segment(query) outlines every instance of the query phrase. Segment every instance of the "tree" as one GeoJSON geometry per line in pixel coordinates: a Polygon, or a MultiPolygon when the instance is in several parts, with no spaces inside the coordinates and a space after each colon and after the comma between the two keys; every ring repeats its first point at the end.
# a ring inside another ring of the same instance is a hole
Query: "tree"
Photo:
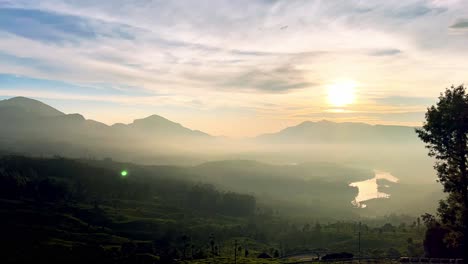
{"type": "Polygon", "coordinates": [[[401,256],[401,254],[397,249],[393,248],[389,248],[386,253],[386,256],[390,258],[400,258],[401,256]]]}
{"type": "Polygon", "coordinates": [[[211,234],[209,238],[209,241],[211,249],[212,256],[215,256],[216,252],[215,251],[215,241],[214,234],[211,234]]]}
{"type": "Polygon", "coordinates": [[[459,249],[463,254],[464,260],[468,259],[468,172],[467,168],[468,154],[468,96],[465,86],[461,86],[448,88],[440,96],[437,104],[429,107],[425,116],[426,120],[422,128],[416,130],[419,137],[426,144],[426,148],[429,149],[429,156],[433,157],[437,160],[434,166],[438,176],[438,181],[444,186],[444,192],[450,193],[446,201],[441,201],[438,212],[442,224],[449,228],[449,232],[445,239],[451,238],[450,245],[459,249]]]}
{"type": "Polygon", "coordinates": [[[181,238],[183,247],[183,258],[186,259],[186,253],[187,249],[190,245],[190,237],[184,234],[181,238]]]}
{"type": "Polygon", "coordinates": [[[433,258],[446,258],[452,255],[450,251],[447,247],[446,243],[444,243],[444,238],[447,234],[447,230],[442,227],[437,221],[433,220],[426,222],[427,229],[425,235],[424,243],[423,244],[426,255],[433,258]]]}
{"type": "Polygon", "coordinates": [[[319,222],[316,222],[315,229],[316,232],[321,232],[322,228],[322,227],[319,222]]]}
{"type": "Polygon", "coordinates": [[[276,249],[274,252],[274,258],[279,258],[280,256],[280,254],[278,250],[276,249]]]}

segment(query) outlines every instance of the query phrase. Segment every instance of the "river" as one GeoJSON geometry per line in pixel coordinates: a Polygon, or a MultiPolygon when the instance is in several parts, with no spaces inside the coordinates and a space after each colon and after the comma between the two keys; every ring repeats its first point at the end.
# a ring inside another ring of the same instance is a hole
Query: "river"
{"type": "Polygon", "coordinates": [[[352,205],[358,208],[365,208],[367,205],[362,202],[364,202],[373,199],[386,199],[390,198],[390,194],[380,191],[382,188],[387,188],[390,186],[383,183],[386,181],[393,183],[398,183],[399,179],[391,174],[392,173],[376,170],[374,170],[375,176],[370,179],[362,181],[350,183],[349,186],[358,188],[358,194],[353,201],[351,201],[352,205]]]}

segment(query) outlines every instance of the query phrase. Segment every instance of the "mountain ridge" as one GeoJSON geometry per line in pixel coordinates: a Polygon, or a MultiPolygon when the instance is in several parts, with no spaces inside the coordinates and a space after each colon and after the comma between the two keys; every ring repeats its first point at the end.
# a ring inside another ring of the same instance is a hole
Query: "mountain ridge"
{"type": "Polygon", "coordinates": [[[87,119],[82,115],[78,113],[74,113],[66,114],[47,104],[35,99],[20,96],[2,100],[0,100],[0,114],[3,113],[9,114],[21,112],[22,115],[27,114],[32,114],[36,117],[59,117],[65,120],[84,121],[111,128],[122,126],[130,128],[144,124],[151,126],[162,126],[166,125],[180,130],[186,133],[192,132],[198,135],[210,136],[209,134],[198,130],[193,130],[184,126],[181,124],[172,121],[159,115],[154,114],[140,119],[136,119],[130,124],[117,123],[110,125],[91,119],[87,119]]]}
{"type": "Polygon", "coordinates": [[[407,142],[417,139],[416,135],[414,132],[415,127],[395,125],[370,124],[361,122],[335,122],[327,120],[322,120],[318,121],[304,121],[296,125],[287,127],[276,132],[262,134],[253,138],[257,141],[275,143],[311,143],[319,141],[323,143],[330,142],[335,142],[340,143],[353,141],[356,142],[367,141],[372,142],[397,140],[407,142]]]}
{"type": "MultiPolygon", "coordinates": [[[[48,105],[36,100],[23,97],[15,97],[0,101],[0,122],[7,124],[0,132],[1,148],[15,151],[60,154],[76,153],[77,156],[90,155],[103,156],[112,155],[126,157],[140,155],[134,153],[144,153],[149,156],[193,156],[195,160],[203,160],[200,155],[193,153],[203,153],[208,157],[235,153],[250,157],[248,153],[255,145],[257,152],[274,153],[296,153],[296,146],[302,148],[318,144],[329,145],[340,145],[353,144],[359,148],[380,144],[402,145],[418,141],[413,127],[382,125],[372,125],[364,123],[354,123],[350,122],[340,123],[324,120],[316,122],[310,121],[305,121],[293,126],[285,128],[275,133],[263,134],[253,138],[242,138],[239,142],[220,137],[210,135],[204,132],[191,129],[158,115],[152,115],[135,120],[131,123],[125,124],[119,123],[108,125],[91,119],[87,119],[78,113],[66,114],[48,105]],[[278,148],[278,144],[291,144],[292,149],[278,148]]],[[[298,157],[292,158],[289,154],[285,154],[287,162],[295,162],[304,158],[298,157]]]]}
{"type": "MultiPolygon", "coordinates": [[[[27,113],[33,113],[42,116],[54,117],[59,116],[65,116],[68,118],[80,119],[97,123],[110,128],[130,128],[139,127],[145,130],[151,130],[151,128],[157,128],[161,126],[169,126],[173,128],[180,129],[187,133],[191,132],[203,136],[211,136],[210,134],[203,131],[189,128],[179,123],[175,122],[157,114],[153,114],[146,117],[134,119],[131,123],[123,123],[119,122],[109,125],[99,121],[85,118],[81,114],[77,113],[66,114],[53,107],[38,100],[26,97],[19,96],[3,100],[0,100],[0,110],[5,110],[5,107],[20,109],[23,109],[27,113]]],[[[319,128],[318,126],[327,127],[327,129],[339,126],[343,127],[344,126],[348,127],[351,126],[374,129],[378,128],[397,129],[413,129],[417,127],[410,126],[377,124],[370,124],[362,122],[337,122],[324,119],[317,121],[306,120],[294,125],[285,127],[275,132],[262,133],[254,137],[254,139],[263,139],[277,136],[280,134],[288,133],[291,131],[303,130],[319,128]]]]}

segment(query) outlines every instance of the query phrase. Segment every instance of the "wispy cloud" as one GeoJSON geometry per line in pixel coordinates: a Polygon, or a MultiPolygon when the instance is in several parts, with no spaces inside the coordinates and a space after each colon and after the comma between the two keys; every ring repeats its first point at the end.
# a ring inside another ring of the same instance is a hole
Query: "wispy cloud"
{"type": "Polygon", "coordinates": [[[459,20],[452,25],[451,24],[450,28],[455,29],[468,29],[468,19],[461,19],[459,20]]]}
{"type": "Polygon", "coordinates": [[[318,83],[311,82],[304,77],[304,72],[295,68],[290,65],[284,65],[280,67],[270,68],[266,66],[262,68],[258,67],[253,68],[231,73],[227,72],[221,73],[204,72],[198,73],[187,73],[187,78],[204,82],[213,82],[219,90],[231,90],[241,92],[249,92],[278,93],[283,93],[297,89],[310,88],[318,85],[318,83]]]}
{"type": "Polygon", "coordinates": [[[437,98],[429,97],[419,97],[399,96],[387,96],[389,97],[384,97],[375,99],[376,103],[385,105],[402,106],[422,106],[427,107],[435,103],[436,99],[437,98]]]}
{"type": "Polygon", "coordinates": [[[369,53],[372,56],[391,56],[400,54],[402,51],[398,49],[384,49],[380,50],[376,50],[369,53]]]}

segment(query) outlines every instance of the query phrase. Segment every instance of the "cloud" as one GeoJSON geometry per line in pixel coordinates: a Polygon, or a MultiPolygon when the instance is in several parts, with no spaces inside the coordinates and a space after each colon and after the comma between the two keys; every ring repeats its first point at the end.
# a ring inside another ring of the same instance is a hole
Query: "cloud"
{"type": "Polygon", "coordinates": [[[98,32],[95,31],[89,20],[75,16],[63,15],[52,12],[30,9],[6,8],[0,8],[0,30],[20,36],[45,42],[55,42],[59,43],[64,42],[73,42],[81,38],[94,38],[98,37],[98,32]]]}
{"type": "Polygon", "coordinates": [[[75,94],[80,94],[80,93],[92,96],[162,96],[166,96],[169,94],[163,94],[149,93],[148,91],[134,87],[122,85],[118,85],[103,83],[98,83],[83,85],[60,81],[47,79],[41,79],[15,75],[5,74],[0,74],[0,90],[5,90],[18,89],[16,90],[26,89],[30,91],[42,91],[75,94]]]}
{"type": "Polygon", "coordinates": [[[251,89],[264,92],[286,92],[290,90],[299,89],[314,86],[317,84],[305,80],[302,72],[288,65],[270,70],[255,69],[241,74],[222,84],[226,87],[231,87],[239,89],[251,89]]]}
{"type": "Polygon", "coordinates": [[[190,79],[204,83],[208,82],[212,82],[214,86],[221,90],[240,92],[247,92],[276,93],[284,93],[293,90],[313,87],[319,84],[318,83],[309,81],[305,78],[306,74],[302,71],[295,68],[291,65],[283,65],[284,66],[272,68],[263,67],[256,67],[238,72],[225,72],[221,71],[213,73],[207,73],[203,72],[197,73],[187,73],[186,77],[190,79]]]}
{"type": "Polygon", "coordinates": [[[368,53],[372,56],[390,56],[397,55],[401,53],[402,53],[402,51],[398,49],[383,49],[381,50],[376,50],[370,53],[368,53]]]}
{"type": "Polygon", "coordinates": [[[468,19],[461,19],[459,20],[449,27],[452,29],[468,29],[468,19]]]}
{"type": "Polygon", "coordinates": [[[434,104],[436,100],[436,98],[428,97],[418,97],[398,96],[387,96],[389,97],[376,98],[375,101],[378,104],[390,105],[395,106],[423,106],[425,107],[434,104]]]}
{"type": "Polygon", "coordinates": [[[423,4],[412,4],[414,5],[402,6],[394,10],[391,12],[391,15],[399,18],[410,19],[415,18],[426,15],[433,11],[435,11],[442,12],[446,10],[442,8],[431,8],[423,4]]]}

